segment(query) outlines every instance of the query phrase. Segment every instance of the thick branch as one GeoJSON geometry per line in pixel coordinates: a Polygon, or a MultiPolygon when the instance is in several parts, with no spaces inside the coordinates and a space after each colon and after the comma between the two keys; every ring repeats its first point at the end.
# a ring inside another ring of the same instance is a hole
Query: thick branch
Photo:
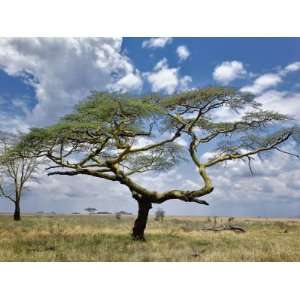
{"type": "Polygon", "coordinates": [[[102,172],[86,169],[81,169],[83,170],[65,171],[57,171],[48,173],[48,176],[57,175],[66,175],[70,176],[83,175],[89,175],[113,181],[117,181],[117,177],[113,175],[106,174],[100,173],[102,172]]]}

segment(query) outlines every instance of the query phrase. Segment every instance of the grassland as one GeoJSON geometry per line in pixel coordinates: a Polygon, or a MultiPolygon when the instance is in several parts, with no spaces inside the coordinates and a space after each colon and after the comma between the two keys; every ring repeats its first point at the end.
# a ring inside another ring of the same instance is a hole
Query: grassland
{"type": "MultiPolygon", "coordinates": [[[[130,233],[134,217],[124,215],[119,221],[113,216],[24,216],[22,221],[18,222],[13,221],[10,216],[0,215],[0,261],[215,261],[300,261],[300,220],[252,218],[234,219],[233,224],[241,226],[248,231],[240,234],[230,231],[215,232],[202,230],[203,228],[213,226],[211,219],[204,217],[167,217],[162,223],[150,218],[146,233],[147,242],[133,242],[130,237],[130,233]]],[[[218,225],[226,223],[228,218],[217,218],[218,225]]]]}

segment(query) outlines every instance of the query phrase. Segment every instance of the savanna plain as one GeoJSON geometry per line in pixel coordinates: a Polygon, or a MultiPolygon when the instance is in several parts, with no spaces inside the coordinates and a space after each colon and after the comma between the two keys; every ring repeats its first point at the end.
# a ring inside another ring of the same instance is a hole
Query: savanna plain
{"type": "Polygon", "coordinates": [[[151,216],[146,230],[146,242],[136,241],[131,240],[130,232],[134,221],[134,216],[124,216],[117,218],[113,215],[24,215],[21,221],[15,223],[9,215],[0,215],[0,261],[97,261],[101,262],[170,261],[208,261],[212,262],[227,261],[300,261],[300,219],[243,218],[213,217],[191,217],[173,216],[165,217],[163,221],[157,221],[151,216]],[[228,224],[244,229],[244,232],[229,230],[213,230],[220,228],[226,228],[228,224]]]}

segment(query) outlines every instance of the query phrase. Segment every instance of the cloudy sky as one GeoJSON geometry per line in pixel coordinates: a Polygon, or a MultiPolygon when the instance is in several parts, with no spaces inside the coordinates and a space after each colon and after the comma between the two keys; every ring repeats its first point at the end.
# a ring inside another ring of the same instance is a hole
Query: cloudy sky
{"type": "MultiPolygon", "coordinates": [[[[75,104],[86,97],[91,90],[102,90],[124,92],[139,94],[153,91],[163,94],[170,94],[184,90],[212,85],[232,86],[255,94],[257,100],[267,108],[291,115],[298,122],[300,115],[300,38],[94,38],[64,39],[46,38],[12,39],[0,38],[0,129],[6,131],[27,130],[31,127],[45,126],[55,122],[61,116],[70,111],[75,104]]],[[[263,160],[257,159],[253,162],[254,176],[250,174],[247,166],[242,162],[233,162],[224,166],[212,168],[210,174],[214,181],[215,191],[205,198],[210,202],[209,208],[172,200],[160,206],[169,214],[214,215],[296,216],[300,214],[300,162],[295,158],[274,153],[263,160]]],[[[48,177],[44,170],[40,170],[41,178],[39,184],[31,183],[30,188],[24,196],[22,206],[24,211],[47,211],[66,212],[81,211],[86,207],[91,206],[101,210],[117,211],[124,210],[135,212],[136,204],[127,190],[116,183],[104,182],[96,178],[84,176],[72,177],[48,177]]],[[[188,161],[166,174],[148,174],[139,180],[145,185],[160,190],[171,188],[193,188],[199,186],[199,179],[193,166],[188,161]]],[[[0,199],[0,210],[9,212],[12,208],[6,199],[0,199]]],[[[291,141],[284,148],[290,151],[299,151],[291,141]]],[[[223,111],[221,116],[229,119],[233,116],[223,111]]]]}

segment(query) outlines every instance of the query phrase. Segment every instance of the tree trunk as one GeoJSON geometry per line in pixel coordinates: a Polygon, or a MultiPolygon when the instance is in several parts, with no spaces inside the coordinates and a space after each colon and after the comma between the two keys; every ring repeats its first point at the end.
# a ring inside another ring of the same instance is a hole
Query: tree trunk
{"type": "Polygon", "coordinates": [[[16,221],[17,221],[21,220],[20,209],[20,202],[17,200],[15,203],[14,219],[16,221]]]}
{"type": "Polygon", "coordinates": [[[135,221],[132,233],[132,236],[133,240],[145,241],[144,234],[145,229],[146,227],[148,216],[149,211],[152,207],[151,202],[147,200],[139,200],[138,203],[139,208],[138,209],[138,215],[135,221]]]}

